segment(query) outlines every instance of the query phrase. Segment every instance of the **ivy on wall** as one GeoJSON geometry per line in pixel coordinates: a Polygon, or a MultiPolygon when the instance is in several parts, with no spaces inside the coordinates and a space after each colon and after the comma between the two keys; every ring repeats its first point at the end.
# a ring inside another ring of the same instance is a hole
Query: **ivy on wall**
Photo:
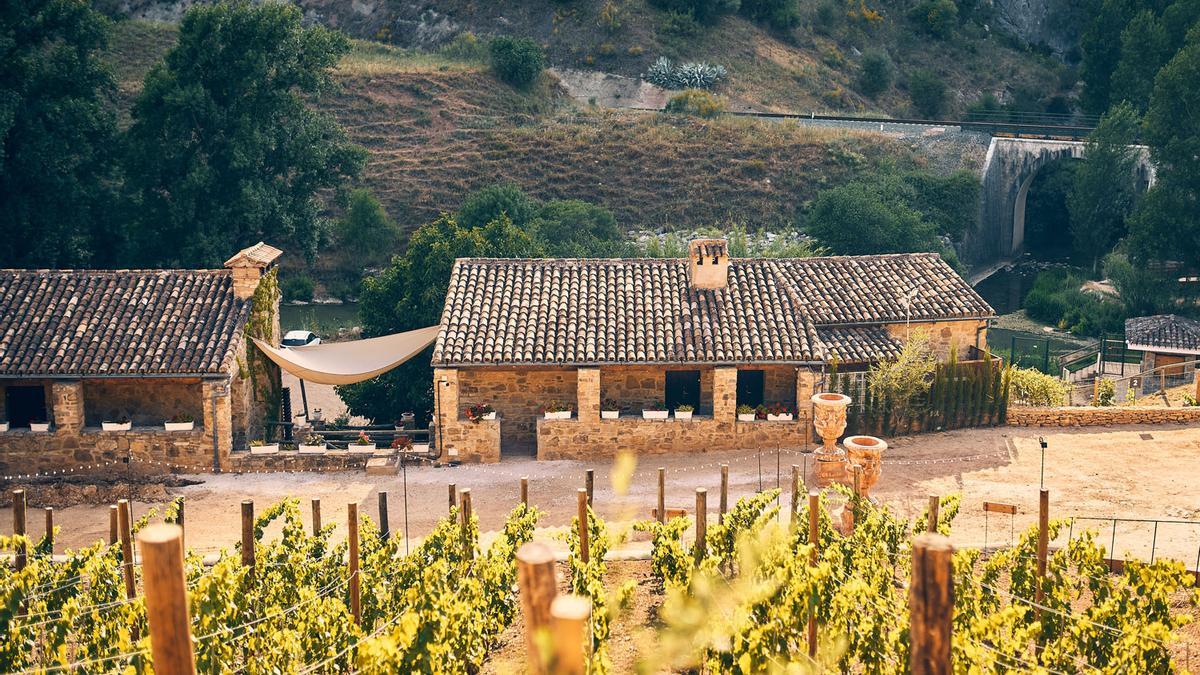
{"type": "MultiPolygon", "coordinates": [[[[278,305],[281,298],[277,275],[277,267],[263,275],[251,300],[251,310],[246,329],[246,336],[270,342],[274,339],[274,329],[277,319],[278,305]]],[[[278,409],[281,396],[281,389],[277,380],[267,376],[269,365],[263,354],[256,348],[249,348],[246,352],[248,369],[252,388],[258,399],[267,402],[269,409],[278,409]]]]}

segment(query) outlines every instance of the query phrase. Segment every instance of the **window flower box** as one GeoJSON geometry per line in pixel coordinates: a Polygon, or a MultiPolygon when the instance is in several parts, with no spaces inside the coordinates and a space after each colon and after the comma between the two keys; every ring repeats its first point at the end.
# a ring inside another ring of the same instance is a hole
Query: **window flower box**
{"type": "Polygon", "coordinates": [[[496,410],[489,404],[484,403],[469,407],[464,412],[465,417],[472,422],[476,422],[484,420],[495,420],[497,416],[496,410]]]}
{"type": "Polygon", "coordinates": [[[795,418],[793,412],[789,407],[784,404],[773,404],[766,407],[764,411],[768,421],[791,421],[795,418]]]}
{"type": "Polygon", "coordinates": [[[664,405],[659,404],[654,406],[649,407],[642,410],[643,419],[652,420],[668,420],[669,412],[664,405]]]}
{"type": "Polygon", "coordinates": [[[373,454],[376,450],[376,443],[352,443],[348,445],[348,450],[353,454],[373,454]]]}
{"type": "Polygon", "coordinates": [[[326,450],[325,443],[317,444],[307,444],[303,443],[298,445],[298,450],[299,454],[324,454],[326,450]]]}
{"type": "Polygon", "coordinates": [[[171,422],[169,421],[164,423],[164,427],[166,431],[180,432],[191,431],[194,429],[194,421],[180,422],[171,422]]]}
{"type": "Polygon", "coordinates": [[[752,422],[756,420],[756,415],[753,411],[749,413],[738,413],[737,416],[738,421],[747,422],[752,422]]]}
{"type": "Polygon", "coordinates": [[[772,414],[768,413],[767,418],[768,421],[793,421],[795,416],[791,413],[772,414]]]}
{"type": "Polygon", "coordinates": [[[601,418],[606,420],[619,419],[619,410],[601,410],[601,418]]]}
{"type": "Polygon", "coordinates": [[[132,427],[132,422],[126,418],[122,420],[114,421],[102,421],[102,430],[107,431],[129,431],[132,427]]]}
{"type": "Polygon", "coordinates": [[[5,432],[9,431],[10,425],[11,424],[7,421],[3,421],[5,422],[0,422],[0,432],[5,432]]]}
{"type": "Polygon", "coordinates": [[[674,417],[679,420],[691,420],[694,410],[693,406],[685,404],[677,407],[674,411],[674,417]]]}
{"type": "Polygon", "coordinates": [[[279,443],[268,444],[259,442],[259,445],[252,441],[250,449],[250,453],[253,455],[260,455],[277,454],[279,451],[279,443]]]}
{"type": "Polygon", "coordinates": [[[545,406],[542,410],[545,419],[550,420],[562,420],[571,419],[573,412],[572,408],[568,404],[561,402],[556,402],[545,406]]]}
{"type": "Polygon", "coordinates": [[[30,423],[30,430],[33,432],[48,432],[50,429],[50,422],[40,422],[34,421],[30,423]]]}

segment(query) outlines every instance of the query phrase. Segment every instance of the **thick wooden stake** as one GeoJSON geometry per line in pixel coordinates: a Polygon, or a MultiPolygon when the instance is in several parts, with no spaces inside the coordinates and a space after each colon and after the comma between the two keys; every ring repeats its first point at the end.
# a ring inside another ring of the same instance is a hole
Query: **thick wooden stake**
{"type": "Polygon", "coordinates": [[[594,469],[587,469],[585,476],[585,486],[587,494],[587,501],[589,508],[594,504],[594,469]]]}
{"type": "Polygon", "coordinates": [[[241,504],[241,537],[242,541],[241,560],[243,566],[251,569],[252,573],[255,565],[254,538],[254,505],[252,500],[243,500],[241,504]]]}
{"type": "Polygon", "coordinates": [[[452,510],[457,506],[457,491],[456,484],[450,483],[448,486],[448,495],[449,509],[452,510]]]}
{"type": "Polygon", "coordinates": [[[729,464],[721,464],[721,471],[720,495],[719,500],[719,522],[723,523],[725,514],[727,513],[728,507],[729,464]]]}
{"type": "Polygon", "coordinates": [[[516,555],[519,594],[525,626],[526,653],[530,672],[534,675],[545,675],[550,672],[547,667],[547,655],[542,653],[539,633],[550,630],[552,621],[550,607],[557,594],[555,558],[552,550],[542,542],[528,542],[519,548],[516,555]]]}
{"type": "MultiPolygon", "coordinates": [[[[1046,573],[1048,552],[1049,490],[1041,489],[1039,496],[1039,510],[1037,552],[1037,583],[1035,593],[1035,602],[1041,605],[1044,597],[1043,585],[1046,573]]],[[[1041,610],[1035,607],[1036,615],[1040,621],[1041,610]]]]}
{"type": "Polygon", "coordinates": [[[913,561],[910,591],[910,635],[911,649],[910,672],[916,675],[948,675],[951,671],[951,633],[954,597],[952,581],[952,565],[953,547],[947,537],[938,534],[924,533],[913,539],[913,561]]]}
{"type": "Polygon", "coordinates": [[[578,534],[580,545],[580,555],[582,563],[588,563],[590,550],[588,523],[588,506],[586,490],[581,488],[577,492],[577,502],[578,534]]]}
{"type": "Polygon", "coordinates": [[[936,534],[938,532],[939,504],[940,500],[937,495],[930,495],[928,499],[928,513],[927,532],[936,534]]]}
{"type": "Polygon", "coordinates": [[[707,511],[707,492],[705,488],[696,488],[696,519],[695,523],[696,531],[696,538],[694,550],[695,560],[695,564],[698,566],[706,555],[707,511]]]}
{"type": "Polygon", "coordinates": [[[194,675],[196,671],[191,634],[183,559],[183,543],[182,528],[176,525],[157,524],[149,526],[139,533],[138,540],[142,556],[146,614],[150,632],[152,662],[155,672],[164,675],[194,675]]]}
{"type": "Polygon", "coordinates": [[[521,504],[528,506],[528,476],[522,476],[520,480],[520,498],[521,504]]]}
{"type": "Polygon", "coordinates": [[[793,464],[791,468],[791,482],[790,505],[791,513],[789,522],[794,525],[799,517],[798,513],[800,505],[800,466],[793,464]]]}
{"type": "Polygon", "coordinates": [[[312,528],[313,536],[319,535],[322,526],[321,521],[321,499],[311,499],[312,521],[312,528]]]}
{"type": "Polygon", "coordinates": [[[358,507],[357,503],[348,503],[347,508],[348,530],[348,568],[351,614],[356,625],[361,625],[361,607],[359,569],[359,530],[358,507]]]}
{"type": "Polygon", "coordinates": [[[379,520],[380,536],[382,540],[386,541],[389,537],[388,506],[387,502],[388,498],[388,494],[385,490],[378,493],[378,506],[379,520]]]}
{"type": "Polygon", "coordinates": [[[109,541],[110,545],[114,545],[118,543],[119,539],[119,533],[118,506],[115,504],[111,504],[109,511],[109,524],[110,528],[109,537],[109,541]]]}
{"type": "Polygon", "coordinates": [[[665,467],[658,467],[658,484],[657,507],[657,518],[659,523],[665,523],[666,519],[665,508],[665,467]]]}
{"type": "Polygon", "coordinates": [[[853,533],[856,525],[857,517],[857,506],[861,498],[860,487],[861,483],[862,467],[857,465],[851,465],[852,479],[852,498],[850,504],[849,532],[853,533]]]}
{"type": "Polygon", "coordinates": [[[53,556],[54,550],[54,510],[51,506],[44,509],[45,521],[45,535],[48,546],[49,554],[53,556]]]}
{"type": "Polygon", "coordinates": [[[468,558],[473,558],[474,554],[474,543],[469,536],[470,531],[469,526],[473,515],[471,489],[465,487],[460,494],[460,518],[464,549],[468,558]]]}
{"type": "Polygon", "coordinates": [[[564,595],[554,599],[551,605],[551,614],[553,621],[553,635],[554,653],[552,661],[552,672],[556,675],[584,675],[590,656],[592,639],[590,633],[591,600],[585,597],[576,595],[564,595]]]}
{"type": "MultiPolygon", "coordinates": [[[[810,491],[808,497],[809,515],[809,541],[811,548],[809,561],[811,566],[816,566],[819,555],[819,522],[820,502],[819,491],[810,491]]],[[[815,657],[817,652],[817,626],[815,616],[815,602],[811,598],[807,628],[808,653],[810,657],[815,657]]]]}
{"type": "MultiPolygon", "coordinates": [[[[13,490],[13,535],[18,536],[25,536],[27,532],[26,527],[26,501],[25,490],[13,490]]],[[[27,558],[27,546],[22,543],[17,546],[15,552],[15,568],[19,571],[25,569],[27,558]]]]}
{"type": "Polygon", "coordinates": [[[122,568],[126,594],[127,599],[136,598],[136,591],[135,572],[133,562],[133,548],[131,538],[131,516],[128,500],[118,500],[118,529],[122,553],[122,568]]]}
{"type": "Polygon", "coordinates": [[[175,524],[180,528],[180,547],[184,550],[186,556],[186,548],[185,537],[186,533],[185,520],[185,501],[181,496],[178,503],[177,520],[175,524]]]}

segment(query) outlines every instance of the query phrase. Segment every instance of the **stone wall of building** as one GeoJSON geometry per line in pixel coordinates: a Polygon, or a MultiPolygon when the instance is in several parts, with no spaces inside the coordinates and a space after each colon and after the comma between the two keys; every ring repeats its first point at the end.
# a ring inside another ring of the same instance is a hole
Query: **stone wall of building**
{"type": "Polygon", "coordinates": [[[274,454],[266,455],[253,455],[248,452],[238,452],[231,456],[224,470],[233,473],[259,471],[318,471],[361,470],[365,468],[367,461],[372,455],[343,452],[320,454],[303,454],[293,451],[285,451],[274,454]]]}
{"type": "Polygon", "coordinates": [[[666,378],[666,370],[700,371],[700,406],[696,412],[700,414],[711,414],[713,384],[712,379],[713,367],[674,367],[633,365],[635,366],[605,366],[600,368],[601,392],[602,399],[610,399],[617,402],[622,412],[630,414],[639,413],[645,407],[665,402],[666,378]]]}
{"type": "MultiPolygon", "coordinates": [[[[213,454],[211,438],[202,428],[184,432],[168,432],[159,427],[136,427],[126,432],[110,432],[88,428],[79,433],[61,426],[44,433],[31,432],[25,429],[0,433],[0,473],[33,473],[76,468],[91,464],[113,461],[122,463],[129,457],[131,469],[155,472],[171,471],[170,464],[211,469],[213,454]]],[[[225,455],[223,464],[229,460],[225,455]]]]}
{"type": "Polygon", "coordinates": [[[452,409],[447,405],[446,413],[448,418],[453,410],[454,419],[466,422],[462,412],[471,405],[491,404],[505,421],[501,433],[501,444],[506,451],[532,452],[536,435],[536,420],[545,406],[555,402],[563,402],[577,410],[577,373],[575,368],[545,369],[520,369],[464,368],[457,371],[458,390],[456,406],[452,409]]]}
{"type": "Polygon", "coordinates": [[[772,403],[782,403],[794,409],[797,403],[796,394],[796,380],[797,370],[795,366],[783,366],[770,366],[762,368],[764,372],[764,402],[768,405],[772,403]]]}
{"type": "Polygon", "coordinates": [[[688,453],[712,452],[754,448],[802,448],[809,442],[808,431],[811,427],[806,416],[798,416],[793,422],[753,422],[717,421],[710,417],[696,417],[690,420],[645,420],[638,417],[631,416],[613,420],[599,420],[591,423],[580,420],[539,420],[537,426],[537,459],[542,460],[574,459],[579,460],[611,457],[622,451],[638,454],[688,453]]]}
{"type": "Polygon", "coordinates": [[[911,333],[922,330],[929,334],[931,346],[941,361],[948,358],[952,344],[956,349],[959,359],[968,359],[970,347],[976,346],[981,350],[986,350],[986,320],[964,320],[960,321],[928,322],[912,322],[910,326],[903,323],[887,324],[886,328],[892,337],[904,342],[911,333]]]}
{"type": "Polygon", "coordinates": [[[121,378],[117,379],[90,379],[82,381],[84,426],[99,427],[103,421],[115,421],[124,416],[131,420],[135,426],[156,426],[178,414],[190,415],[194,421],[201,419],[203,406],[200,378],[182,379],[152,378],[121,378]]]}
{"type": "Polygon", "coordinates": [[[1059,407],[1051,408],[1015,406],[1008,408],[1007,421],[1010,426],[1060,427],[1121,425],[1126,424],[1195,424],[1200,422],[1200,407],[1186,407],[1174,408],[1138,406],[1091,407],[1059,407]]]}

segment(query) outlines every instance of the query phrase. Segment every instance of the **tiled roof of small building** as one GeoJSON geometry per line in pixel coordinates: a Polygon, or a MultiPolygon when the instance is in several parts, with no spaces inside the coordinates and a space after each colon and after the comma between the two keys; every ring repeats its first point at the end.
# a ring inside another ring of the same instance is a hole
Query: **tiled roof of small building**
{"type": "Polygon", "coordinates": [[[1191,351],[1200,350],[1200,321],[1171,314],[1130,318],[1125,321],[1125,339],[1128,344],[1143,347],[1153,347],[1191,351]]]}
{"type": "Polygon", "coordinates": [[[836,358],[840,363],[872,363],[900,354],[902,343],[890,335],[883,325],[878,326],[824,327],[817,329],[817,334],[828,359],[836,358]]]}
{"type": "Polygon", "coordinates": [[[230,270],[0,270],[0,376],[196,374],[224,373],[248,314],[250,302],[235,298],[230,270]]]}
{"type": "MultiPolygon", "coordinates": [[[[728,288],[701,291],[689,285],[687,260],[635,259],[459,259],[452,273],[434,356],[436,365],[660,363],[802,363],[823,361],[827,357],[815,329],[821,324],[904,322],[903,295],[917,280],[926,282],[914,303],[912,321],[992,316],[992,309],[937,255],[916,254],[796,260],[734,259],[730,265],[728,288]]],[[[862,344],[883,350],[885,344],[876,339],[862,344]]]]}

